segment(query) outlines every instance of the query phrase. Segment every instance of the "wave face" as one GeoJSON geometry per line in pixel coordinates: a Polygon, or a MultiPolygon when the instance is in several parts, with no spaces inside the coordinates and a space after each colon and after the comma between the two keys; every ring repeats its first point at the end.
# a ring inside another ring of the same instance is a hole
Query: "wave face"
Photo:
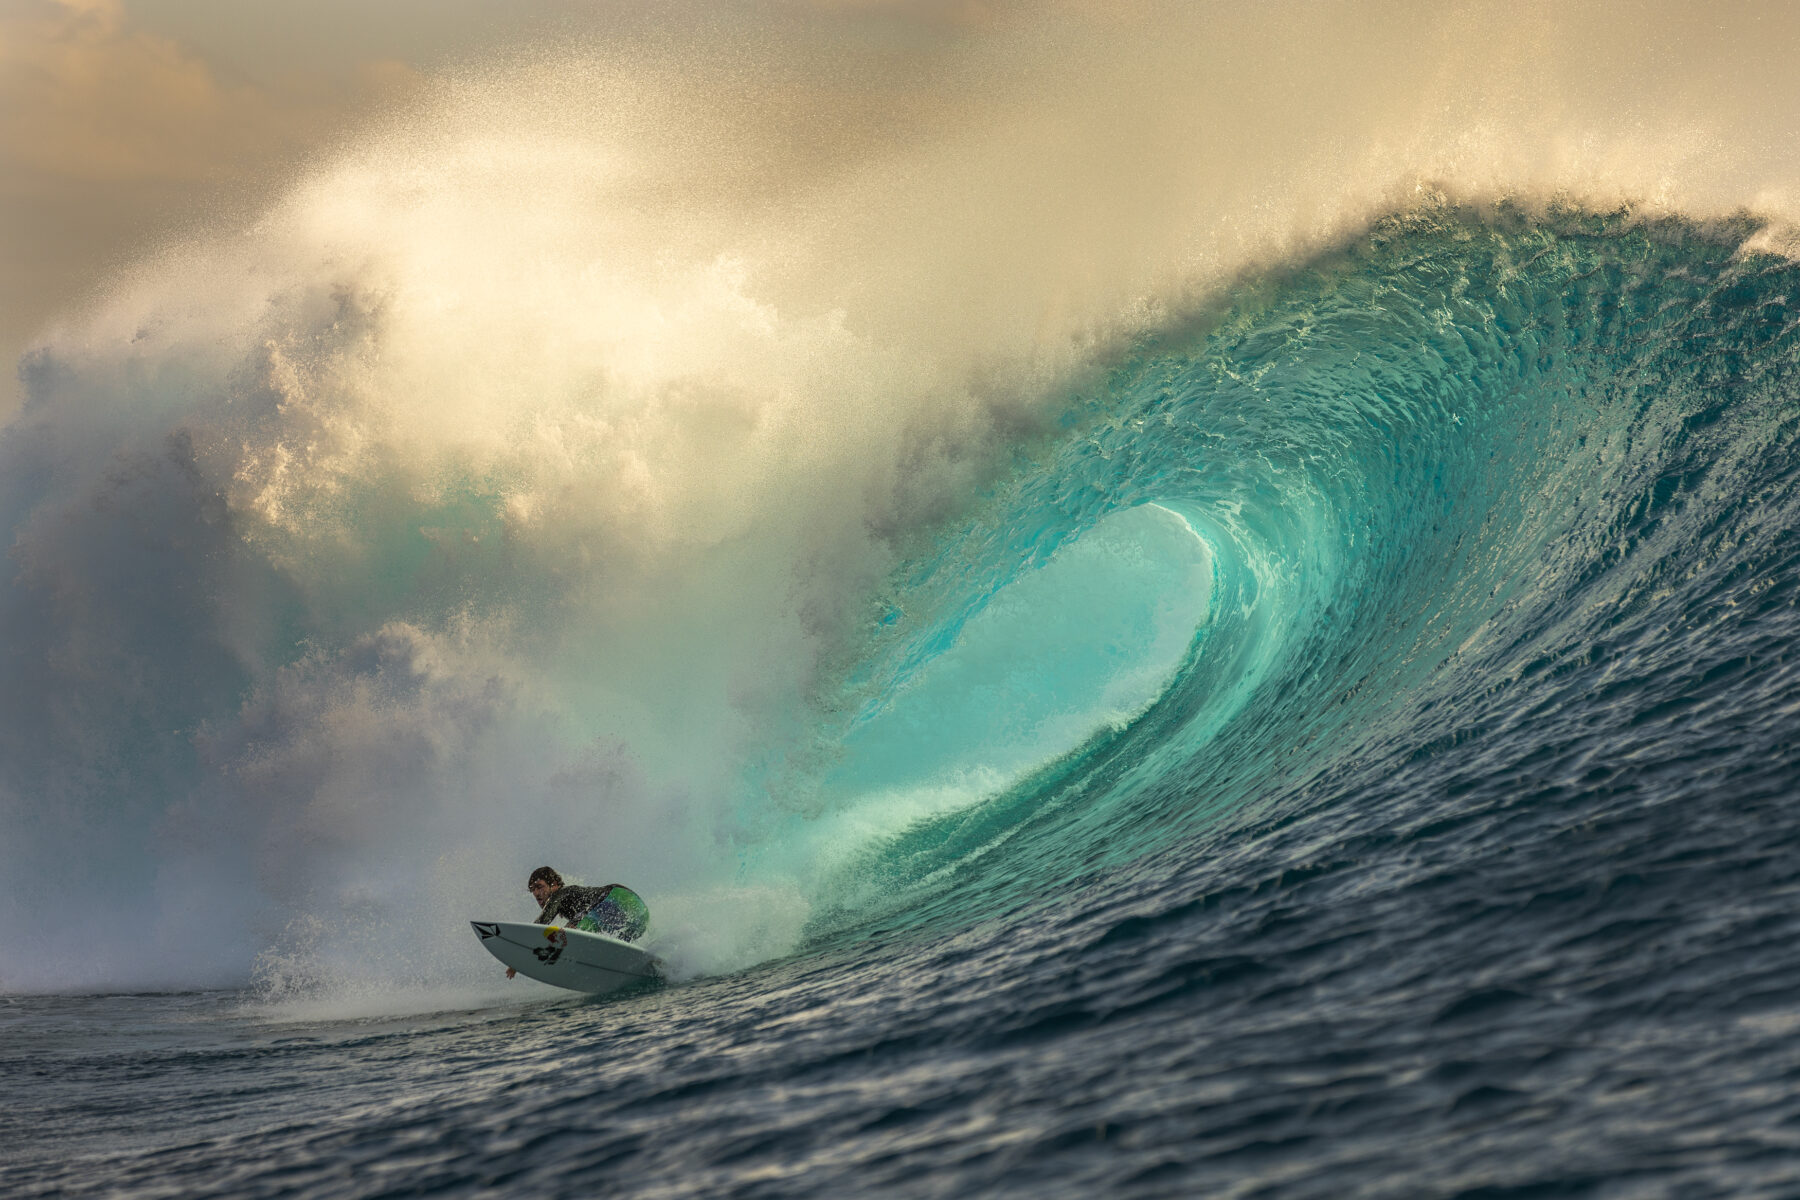
{"type": "Polygon", "coordinates": [[[1343,250],[1239,290],[1231,306],[1148,340],[1077,405],[1064,432],[1010,478],[975,522],[947,535],[913,570],[865,691],[902,695],[969,611],[1051,554],[1143,505],[1178,513],[1204,547],[1211,588],[1191,644],[1154,704],[988,802],[919,824],[858,864],[897,881],[931,878],[946,908],[985,908],[1065,888],[1200,835],[1202,860],[1257,827],[1300,819],[1378,828],[1402,839],[1520,814],[1686,806],[1704,795],[1775,798],[1792,775],[1792,747],[1779,716],[1794,699],[1785,648],[1795,629],[1793,555],[1797,324],[1790,301],[1800,276],[1788,260],[1742,249],[1753,225],[1710,227],[1578,213],[1467,212],[1444,206],[1390,218],[1343,250]]]}
{"type": "Polygon", "coordinates": [[[1711,1195],[1789,1187],[1766,1115],[1795,1113],[1780,1080],[1791,1077],[1795,856],[1797,523],[1800,519],[1800,269],[1747,246],[1753,227],[1437,206],[1389,218],[1339,251],[1239,288],[1230,306],[1153,337],[1118,364],[980,512],[914,564],[849,722],[880,723],[972,609],[1144,505],[1179,514],[1203,545],[1210,591],[1192,641],[1152,702],[986,802],[930,818],[868,851],[847,872],[844,959],[902,944],[901,1040],[931,1047],[932,1086],[891,1075],[882,1119],[907,1124],[1008,1090],[996,1134],[930,1142],[997,1147],[1011,1133],[1030,1146],[991,1175],[967,1158],[948,1170],[960,1181],[1081,1194],[1581,1194],[1625,1180],[1711,1195]]]}

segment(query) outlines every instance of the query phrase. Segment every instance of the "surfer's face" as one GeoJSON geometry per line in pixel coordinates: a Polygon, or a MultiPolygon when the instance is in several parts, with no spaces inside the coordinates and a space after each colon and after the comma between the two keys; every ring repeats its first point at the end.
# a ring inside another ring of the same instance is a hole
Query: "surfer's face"
{"type": "Polygon", "coordinates": [[[535,900],[542,904],[555,889],[546,881],[540,880],[528,883],[528,890],[535,900]]]}

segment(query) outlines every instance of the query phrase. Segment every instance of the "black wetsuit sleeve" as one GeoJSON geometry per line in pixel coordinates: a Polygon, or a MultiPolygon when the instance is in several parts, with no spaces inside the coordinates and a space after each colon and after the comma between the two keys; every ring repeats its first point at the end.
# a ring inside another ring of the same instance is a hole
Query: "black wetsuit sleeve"
{"type": "Polygon", "coordinates": [[[549,896],[534,923],[543,924],[577,918],[582,910],[578,907],[578,902],[580,889],[565,885],[554,892],[549,896]]]}
{"type": "Polygon", "coordinates": [[[578,920],[584,915],[608,893],[614,885],[598,888],[565,885],[551,894],[534,923],[548,924],[554,921],[569,922],[578,920]]]}

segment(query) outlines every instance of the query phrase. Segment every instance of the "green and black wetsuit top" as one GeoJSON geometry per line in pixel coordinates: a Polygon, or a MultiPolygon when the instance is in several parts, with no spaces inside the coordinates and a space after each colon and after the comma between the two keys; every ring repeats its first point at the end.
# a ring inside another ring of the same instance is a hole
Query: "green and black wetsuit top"
{"type": "Polygon", "coordinates": [[[590,932],[601,932],[628,942],[640,937],[649,924],[649,912],[646,904],[634,891],[617,884],[592,887],[565,884],[551,893],[535,921],[538,925],[554,923],[590,932]]]}

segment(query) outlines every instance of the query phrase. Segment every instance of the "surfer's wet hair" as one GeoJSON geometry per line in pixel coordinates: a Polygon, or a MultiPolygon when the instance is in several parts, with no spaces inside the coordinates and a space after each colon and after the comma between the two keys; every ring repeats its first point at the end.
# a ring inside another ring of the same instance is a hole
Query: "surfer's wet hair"
{"type": "Polygon", "coordinates": [[[540,881],[546,882],[554,889],[563,886],[563,880],[559,873],[547,865],[533,870],[528,879],[528,887],[540,881]]]}

